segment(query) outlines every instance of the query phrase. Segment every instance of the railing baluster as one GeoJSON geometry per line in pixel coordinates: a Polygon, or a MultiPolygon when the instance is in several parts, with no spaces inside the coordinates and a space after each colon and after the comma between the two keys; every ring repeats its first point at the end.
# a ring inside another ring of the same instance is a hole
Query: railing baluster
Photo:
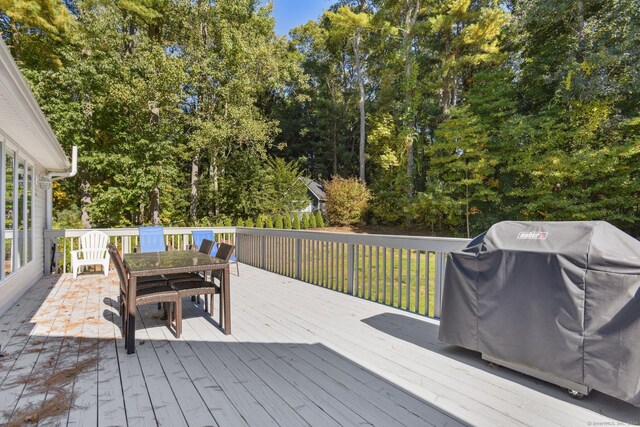
{"type": "Polygon", "coordinates": [[[319,261],[320,265],[321,286],[328,287],[326,269],[327,263],[328,243],[322,240],[320,241],[321,251],[321,256],[319,261]]]}
{"type": "Polygon", "coordinates": [[[412,253],[411,249],[407,249],[407,267],[406,274],[407,280],[406,295],[407,301],[405,309],[410,310],[411,308],[411,265],[412,253]]]}
{"type": "Polygon", "coordinates": [[[296,279],[300,280],[302,278],[301,274],[301,270],[302,266],[301,259],[302,254],[301,239],[299,238],[295,238],[296,249],[296,269],[295,267],[296,272],[295,275],[296,279]]]}
{"type": "Polygon", "coordinates": [[[317,272],[317,285],[322,286],[324,286],[323,281],[323,259],[324,255],[323,246],[323,242],[319,240],[316,240],[317,244],[317,248],[318,248],[316,260],[317,272]]]}
{"type": "Polygon", "coordinates": [[[373,266],[372,257],[372,246],[369,246],[368,249],[369,266],[368,275],[368,282],[367,299],[371,300],[372,292],[372,264],[373,266]]]}
{"type": "Polygon", "coordinates": [[[387,304],[387,251],[388,253],[387,247],[384,247],[383,250],[383,297],[382,302],[383,304],[387,304]]]}
{"type": "Polygon", "coordinates": [[[320,240],[317,241],[318,247],[318,255],[317,259],[318,273],[318,282],[317,284],[324,287],[324,242],[320,240]]]}
{"type": "Polygon", "coordinates": [[[325,247],[325,263],[324,267],[325,285],[327,288],[331,288],[331,284],[330,281],[331,279],[329,275],[330,255],[330,249],[332,245],[332,242],[326,242],[325,247]]]}
{"type": "Polygon", "coordinates": [[[345,269],[345,253],[344,255],[345,248],[345,244],[343,243],[338,243],[339,261],[340,272],[339,273],[339,278],[340,282],[339,286],[340,288],[340,292],[344,292],[345,269]]]}
{"type": "Polygon", "coordinates": [[[402,308],[403,304],[403,258],[404,256],[403,249],[399,249],[398,270],[398,291],[399,295],[398,302],[397,308],[398,307],[402,308]]]}
{"type": "Polygon", "coordinates": [[[335,246],[336,246],[335,242],[331,242],[331,249],[329,252],[329,272],[330,282],[329,286],[330,288],[335,290],[336,289],[335,270],[337,260],[335,258],[335,246]]]}
{"type": "Polygon", "coordinates": [[[360,249],[360,245],[355,245],[354,262],[355,279],[354,288],[354,295],[359,295],[360,283],[360,249]]]}
{"type": "Polygon", "coordinates": [[[66,273],[66,268],[67,258],[66,253],[67,253],[66,249],[67,245],[67,241],[66,237],[64,238],[63,239],[63,273],[66,273]]]}
{"type": "Polygon", "coordinates": [[[290,242],[290,254],[291,258],[289,261],[290,268],[292,277],[296,277],[297,271],[296,273],[297,263],[297,239],[291,237],[290,242]]]}
{"type": "Polygon", "coordinates": [[[376,290],[375,301],[379,301],[380,291],[380,247],[376,245],[376,290]]]}
{"type": "Polygon", "coordinates": [[[427,316],[431,316],[430,305],[430,262],[431,252],[426,250],[425,269],[425,312],[427,316]]]}
{"type": "Polygon", "coordinates": [[[420,281],[421,259],[421,251],[417,249],[416,254],[416,273],[415,296],[415,312],[418,313],[420,312],[420,304],[421,300],[420,295],[420,281]]]}
{"type": "Polygon", "coordinates": [[[390,281],[391,295],[391,306],[395,306],[396,299],[395,292],[395,248],[391,247],[391,277],[390,281]]]}
{"type": "Polygon", "coordinates": [[[319,253],[319,247],[318,243],[320,243],[316,240],[313,240],[313,247],[312,270],[313,270],[312,283],[317,285],[319,284],[318,267],[317,261],[319,253]]]}

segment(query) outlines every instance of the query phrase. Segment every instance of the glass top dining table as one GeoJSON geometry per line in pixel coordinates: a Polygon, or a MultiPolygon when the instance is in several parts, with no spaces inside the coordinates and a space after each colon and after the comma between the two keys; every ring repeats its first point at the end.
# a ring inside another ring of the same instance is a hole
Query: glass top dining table
{"type": "Polygon", "coordinates": [[[229,264],[227,261],[197,251],[189,250],[176,250],[174,251],[138,253],[133,253],[125,255],[124,261],[128,271],[132,275],[139,277],[162,274],[167,274],[185,272],[190,272],[209,271],[213,269],[222,269],[229,264]]]}
{"type": "MultiPolygon", "coordinates": [[[[176,251],[136,253],[125,254],[124,264],[129,276],[128,301],[135,301],[138,277],[204,272],[218,270],[223,270],[223,276],[221,282],[221,298],[223,314],[223,320],[221,326],[226,336],[231,333],[230,299],[230,278],[228,261],[193,250],[174,250],[176,251]]],[[[135,352],[135,321],[136,311],[135,304],[130,303],[128,312],[127,341],[127,349],[129,354],[135,352]]]]}

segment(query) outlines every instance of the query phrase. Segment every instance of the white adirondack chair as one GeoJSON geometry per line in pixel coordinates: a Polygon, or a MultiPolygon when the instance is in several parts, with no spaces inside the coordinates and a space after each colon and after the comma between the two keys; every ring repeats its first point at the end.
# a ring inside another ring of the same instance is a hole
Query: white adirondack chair
{"type": "Polygon", "coordinates": [[[80,237],[80,249],[71,252],[71,266],[74,279],[76,278],[81,266],[94,265],[101,265],[105,276],[107,276],[109,271],[109,264],[110,260],[107,246],[109,242],[109,238],[107,234],[99,231],[91,231],[84,234],[80,237]]]}

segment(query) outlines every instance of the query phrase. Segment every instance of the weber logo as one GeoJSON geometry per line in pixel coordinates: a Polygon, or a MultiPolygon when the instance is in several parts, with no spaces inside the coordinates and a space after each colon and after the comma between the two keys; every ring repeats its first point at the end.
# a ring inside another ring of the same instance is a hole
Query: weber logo
{"type": "Polygon", "coordinates": [[[526,240],[546,240],[548,233],[549,232],[520,232],[517,237],[517,239],[526,240]]]}

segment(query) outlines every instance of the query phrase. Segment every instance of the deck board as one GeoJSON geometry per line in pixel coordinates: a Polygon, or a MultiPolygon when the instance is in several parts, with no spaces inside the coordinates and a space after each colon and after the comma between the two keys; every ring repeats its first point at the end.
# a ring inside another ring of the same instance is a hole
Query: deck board
{"type": "Polygon", "coordinates": [[[232,274],[232,336],[225,336],[217,325],[218,302],[214,316],[204,315],[202,308],[185,298],[183,334],[178,340],[164,324],[155,305],[139,309],[136,354],[127,356],[120,331],[117,276],[85,275],[44,278],[23,298],[0,318],[0,343],[7,356],[0,358],[0,424],[11,420],[11,415],[48,401],[52,393],[35,392],[36,384],[16,385],[15,380],[41,371],[55,373],[85,361],[86,365],[64,389],[75,394],[75,403],[67,414],[37,420],[39,425],[194,425],[242,426],[337,425],[539,425],[581,426],[603,422],[639,423],[640,409],[595,392],[586,401],[571,400],[560,388],[502,368],[492,368],[475,353],[437,344],[437,322],[421,316],[349,296],[243,265],[240,277],[232,274]]]}

